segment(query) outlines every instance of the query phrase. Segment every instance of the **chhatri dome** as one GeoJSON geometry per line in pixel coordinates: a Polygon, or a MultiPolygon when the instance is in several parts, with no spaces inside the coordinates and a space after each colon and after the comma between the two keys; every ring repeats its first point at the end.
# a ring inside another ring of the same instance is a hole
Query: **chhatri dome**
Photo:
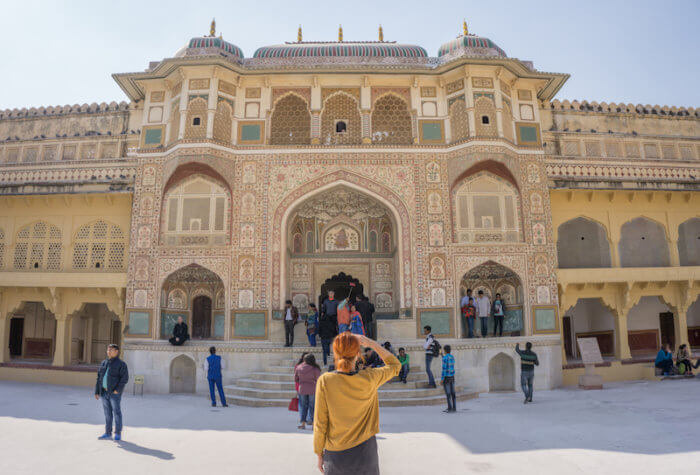
{"type": "Polygon", "coordinates": [[[223,40],[222,36],[217,37],[215,29],[216,25],[215,20],[211,20],[210,35],[191,38],[188,43],[175,54],[175,57],[196,56],[202,56],[219,55],[240,60],[244,58],[243,52],[238,46],[223,40]]]}
{"type": "Polygon", "coordinates": [[[274,45],[258,48],[254,54],[254,58],[292,58],[315,57],[368,57],[373,58],[386,57],[409,58],[424,58],[428,56],[426,50],[420,46],[383,41],[383,29],[379,26],[379,41],[343,41],[342,25],[339,29],[338,42],[303,42],[301,34],[301,26],[299,29],[297,42],[274,45]]]}
{"type": "Polygon", "coordinates": [[[465,20],[463,23],[463,34],[455,39],[443,44],[438,51],[438,57],[442,57],[448,55],[463,56],[488,56],[507,57],[506,53],[492,41],[490,39],[471,34],[468,31],[467,24],[465,20]]]}

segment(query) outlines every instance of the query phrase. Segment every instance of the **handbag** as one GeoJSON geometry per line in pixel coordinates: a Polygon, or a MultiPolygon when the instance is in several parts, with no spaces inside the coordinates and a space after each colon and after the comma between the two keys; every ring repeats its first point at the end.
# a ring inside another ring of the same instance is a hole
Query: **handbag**
{"type": "Polygon", "coordinates": [[[299,408],[299,402],[298,397],[295,397],[291,399],[289,404],[288,409],[290,411],[298,412],[299,408]]]}

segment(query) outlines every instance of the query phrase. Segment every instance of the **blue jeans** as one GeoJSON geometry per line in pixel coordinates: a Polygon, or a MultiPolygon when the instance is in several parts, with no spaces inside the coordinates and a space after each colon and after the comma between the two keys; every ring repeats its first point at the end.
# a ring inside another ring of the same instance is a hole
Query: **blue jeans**
{"type": "Polygon", "coordinates": [[[469,318],[468,316],[467,320],[468,332],[468,338],[474,338],[474,318],[469,318]]]}
{"type": "Polygon", "coordinates": [[[444,390],[446,395],[447,400],[448,410],[455,411],[456,409],[456,401],[455,382],[454,377],[445,377],[443,381],[444,390]]]}
{"type": "Polygon", "coordinates": [[[431,364],[434,357],[432,354],[430,354],[426,353],[425,358],[426,372],[428,376],[429,380],[429,385],[434,386],[435,386],[435,382],[433,374],[431,368],[431,364]]]}
{"type": "Polygon", "coordinates": [[[307,335],[310,345],[314,347],[316,346],[316,336],[315,329],[313,333],[307,331],[307,335]]]}
{"type": "Polygon", "coordinates": [[[224,394],[222,382],[222,378],[220,377],[216,379],[208,379],[210,395],[211,400],[213,405],[217,404],[216,403],[214,388],[215,384],[218,391],[222,406],[227,405],[226,399],[224,394]]]}
{"type": "Polygon", "coordinates": [[[405,381],[407,377],[410,370],[409,365],[407,364],[403,365],[402,366],[399,375],[399,377],[401,381],[405,381]]]}
{"type": "Polygon", "coordinates": [[[321,342],[323,357],[323,362],[324,366],[327,365],[327,359],[330,355],[330,348],[332,340],[333,339],[323,339],[322,337],[321,342]]]}
{"type": "Polygon", "coordinates": [[[120,404],[121,406],[121,393],[119,394],[109,393],[103,390],[101,395],[101,399],[105,417],[105,434],[112,434],[112,424],[114,419],[114,430],[115,434],[121,434],[122,430],[122,414],[120,404]]]}
{"type": "Polygon", "coordinates": [[[526,371],[521,371],[521,383],[522,389],[526,399],[530,400],[532,399],[534,380],[534,370],[529,371],[525,370],[526,371]]]}
{"type": "Polygon", "coordinates": [[[481,334],[483,338],[487,337],[488,333],[488,318],[490,317],[478,317],[480,318],[481,326],[481,334]]]}
{"type": "Polygon", "coordinates": [[[299,405],[300,423],[308,422],[309,423],[313,423],[314,410],[315,402],[315,395],[303,395],[299,394],[299,405]]]}
{"type": "Polygon", "coordinates": [[[345,324],[339,324],[339,334],[350,330],[350,326],[345,324]]]}

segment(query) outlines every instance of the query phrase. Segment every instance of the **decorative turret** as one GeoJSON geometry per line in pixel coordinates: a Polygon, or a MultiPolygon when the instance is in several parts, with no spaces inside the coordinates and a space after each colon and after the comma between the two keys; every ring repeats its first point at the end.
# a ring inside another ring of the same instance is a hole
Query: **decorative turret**
{"type": "Polygon", "coordinates": [[[222,35],[216,38],[216,23],[214,18],[210,25],[210,30],[208,36],[197,37],[190,39],[188,43],[175,54],[175,57],[194,56],[208,56],[213,55],[218,56],[222,55],[233,59],[240,60],[244,57],[242,50],[237,46],[231,43],[224,41],[222,35]]]}
{"type": "Polygon", "coordinates": [[[383,29],[380,23],[378,33],[378,41],[383,42],[384,40],[383,31],[383,29]]]}
{"type": "Polygon", "coordinates": [[[303,40],[302,33],[302,29],[301,25],[299,25],[297,37],[297,42],[301,43],[303,40]]]}
{"type": "Polygon", "coordinates": [[[449,55],[460,56],[488,56],[507,57],[506,53],[499,47],[489,39],[469,33],[466,20],[464,20],[462,26],[462,34],[455,39],[443,44],[438,51],[438,57],[449,55]]]}

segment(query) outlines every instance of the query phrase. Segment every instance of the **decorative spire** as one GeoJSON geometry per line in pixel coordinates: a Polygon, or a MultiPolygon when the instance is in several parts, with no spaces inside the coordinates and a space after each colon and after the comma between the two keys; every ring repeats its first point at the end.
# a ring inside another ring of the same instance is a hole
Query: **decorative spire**
{"type": "Polygon", "coordinates": [[[210,27],[210,35],[211,37],[215,37],[216,24],[215,19],[212,19],[212,21],[210,27]]]}
{"type": "Polygon", "coordinates": [[[383,29],[382,27],[380,23],[378,33],[378,38],[380,42],[384,42],[383,29]]]}
{"type": "Polygon", "coordinates": [[[297,40],[298,42],[302,42],[302,27],[300,24],[298,28],[297,40]]]}
{"type": "Polygon", "coordinates": [[[463,20],[463,36],[467,36],[469,34],[466,20],[463,20]]]}
{"type": "Polygon", "coordinates": [[[338,36],[338,41],[341,42],[343,41],[343,32],[342,25],[339,25],[338,36]]]}

